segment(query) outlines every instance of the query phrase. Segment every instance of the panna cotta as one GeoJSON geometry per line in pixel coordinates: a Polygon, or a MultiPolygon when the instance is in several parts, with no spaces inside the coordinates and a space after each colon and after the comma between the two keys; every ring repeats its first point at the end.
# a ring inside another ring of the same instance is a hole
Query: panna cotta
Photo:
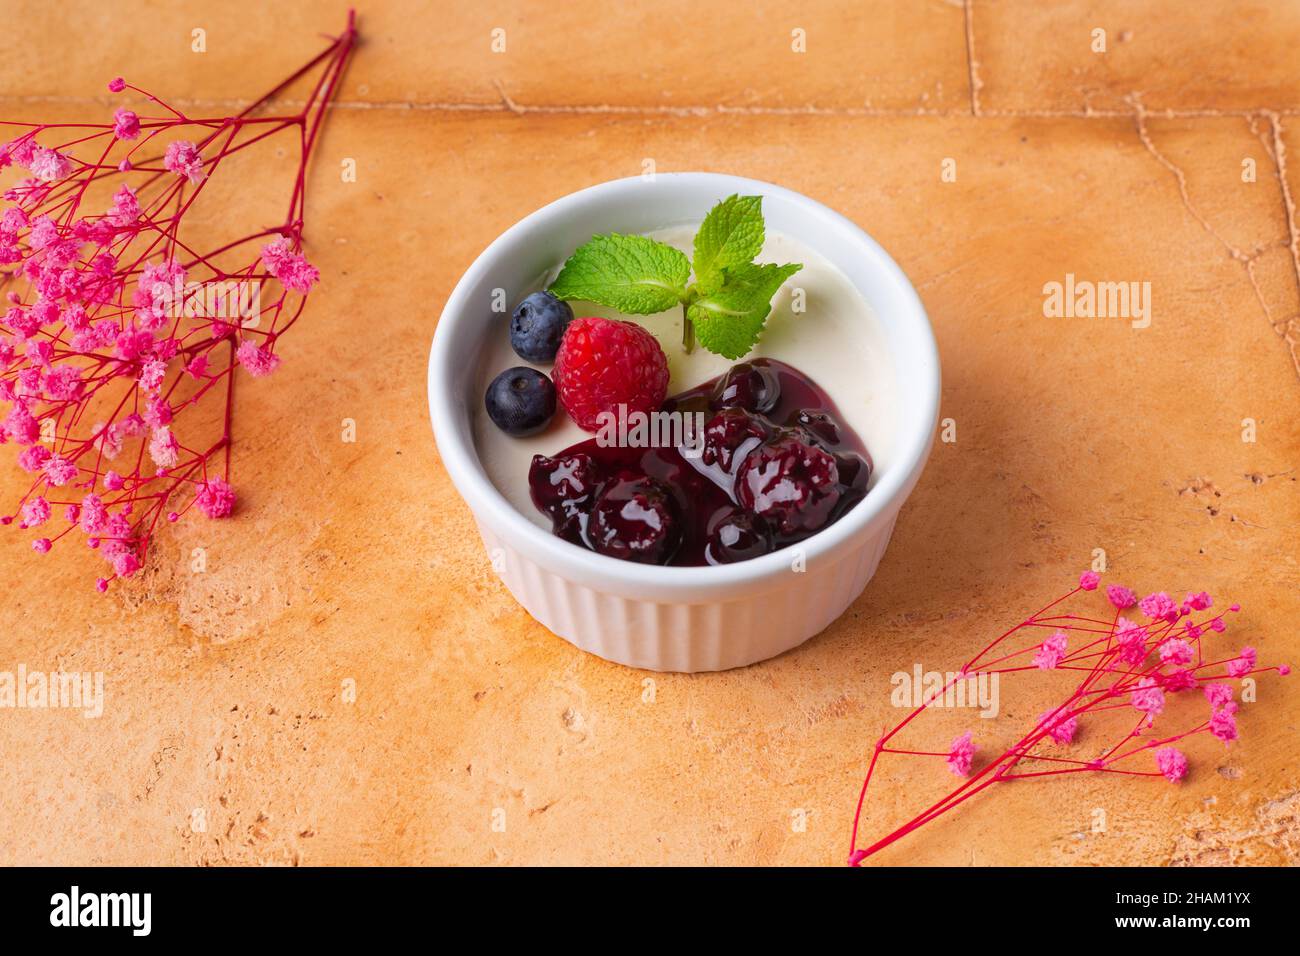
{"type": "MultiPolygon", "coordinates": [[[[840,464],[846,478],[831,510],[835,520],[870,489],[865,480],[890,466],[897,415],[896,389],[881,330],[873,311],[849,279],[815,250],[791,237],[769,230],[757,263],[799,262],[804,267],[777,290],[762,335],[754,349],[738,362],[769,359],[790,395],[772,417],[764,416],[769,441],[782,438],[775,433],[794,426],[786,420],[806,410],[827,412],[845,440],[828,449],[834,454],[860,455],[869,465],[861,475],[840,464]]],[[[601,461],[632,463],[648,451],[657,459],[672,458],[673,449],[624,449],[599,447],[593,436],[560,411],[543,431],[521,438],[505,433],[481,407],[473,410],[473,433],[478,456],[489,479],[514,508],[539,526],[583,544],[581,533],[557,527],[554,514],[536,503],[537,476],[533,466],[535,455],[552,460],[581,443],[600,452],[601,461]]],[[[663,348],[669,370],[669,406],[714,414],[699,398],[737,363],[697,346],[689,353],[682,347],[683,315],[680,306],[654,315],[630,316],[590,302],[570,301],[574,315],[633,321],[651,333],[663,348]]],[[[744,559],[747,539],[743,528],[718,530],[724,502],[712,496],[719,486],[707,481],[698,487],[688,475],[692,490],[705,495],[702,517],[693,510],[684,516],[667,563],[701,564],[744,559]],[[735,542],[733,556],[705,554],[711,532],[718,552],[722,538],[735,542]]],[[[506,332],[507,317],[502,316],[502,334],[490,336],[478,369],[478,390],[484,392],[504,368],[521,364],[506,332]]],[[[648,236],[689,254],[697,223],[655,230],[648,236]]],[[[803,535],[778,528],[763,550],[793,542],[803,535]]],[[[537,287],[546,288],[560,270],[559,262],[537,287]]],[[[656,557],[618,554],[614,556],[664,563],[656,557]]],[[[698,460],[690,460],[692,476],[701,474],[698,460]]],[[[636,497],[636,508],[645,506],[645,497],[636,497]]],[[[636,487],[620,489],[634,495],[636,487]]]]}

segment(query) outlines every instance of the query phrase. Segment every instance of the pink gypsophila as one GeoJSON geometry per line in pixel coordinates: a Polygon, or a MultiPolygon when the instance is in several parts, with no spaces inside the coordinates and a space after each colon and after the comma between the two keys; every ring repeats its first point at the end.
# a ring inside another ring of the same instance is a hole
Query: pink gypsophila
{"type": "Polygon", "coordinates": [[[1140,610],[1148,617],[1154,620],[1161,620],[1172,622],[1178,619],[1178,608],[1166,592],[1158,592],[1147,596],[1138,602],[1140,610]]]}
{"type": "Polygon", "coordinates": [[[57,151],[41,147],[37,147],[29,164],[28,168],[37,179],[46,182],[52,182],[66,177],[72,169],[72,164],[70,160],[57,151]]]}
{"type": "Polygon", "coordinates": [[[966,731],[953,740],[946,760],[949,770],[957,776],[966,777],[970,774],[973,760],[976,749],[972,741],[973,735],[971,731],[966,731]]]}
{"type": "Polygon", "coordinates": [[[1171,782],[1176,783],[1185,778],[1188,770],[1188,762],[1186,756],[1180,751],[1173,747],[1166,746],[1156,750],[1154,754],[1158,770],[1171,782]]]}
{"type": "Polygon", "coordinates": [[[282,237],[263,247],[261,256],[263,264],[269,274],[276,278],[288,289],[304,294],[308,293],[320,277],[318,270],[309,264],[303,256],[292,251],[287,240],[282,237]]]}
{"type": "Polygon", "coordinates": [[[1065,656],[1068,642],[1067,635],[1061,631],[1057,631],[1040,645],[1038,652],[1034,656],[1032,663],[1040,669],[1047,670],[1057,668],[1065,656]]]}
{"type": "Polygon", "coordinates": [[[202,483],[196,499],[196,504],[200,511],[211,519],[223,518],[229,515],[233,510],[236,499],[234,491],[226,481],[218,477],[210,477],[202,483]]]}
{"type": "Polygon", "coordinates": [[[1256,667],[1257,659],[1256,651],[1253,647],[1247,646],[1242,648],[1239,658],[1227,662],[1227,673],[1232,677],[1237,678],[1242,677],[1251,672],[1256,667]]]}
{"type": "Polygon", "coordinates": [[[206,177],[200,152],[194,143],[184,140],[177,140],[168,144],[164,156],[163,164],[165,169],[185,178],[192,184],[202,183],[206,177]]]}
{"type": "Polygon", "coordinates": [[[1233,702],[1234,693],[1232,685],[1216,683],[1204,686],[1204,694],[1209,701],[1213,709],[1217,710],[1233,702]]]}
{"type": "Polygon", "coordinates": [[[1091,591],[1096,589],[1100,581],[1100,573],[1090,570],[1081,575],[1079,581],[1079,586],[1082,590],[1091,591]]]}
{"type": "Polygon", "coordinates": [[[271,374],[280,365],[280,358],[273,353],[258,346],[250,340],[245,340],[239,347],[236,354],[239,362],[253,377],[261,377],[271,374]]]}
{"type": "Polygon", "coordinates": [[[1138,683],[1137,689],[1133,690],[1131,694],[1131,702],[1133,707],[1147,714],[1149,722],[1164,710],[1165,699],[1163,690],[1153,677],[1144,677],[1138,683]]]}
{"type": "Polygon", "coordinates": [[[1074,716],[1062,719],[1053,719],[1053,712],[1049,711],[1039,716],[1039,723],[1046,723],[1049,736],[1058,744],[1067,744],[1072,743],[1078,726],[1078,718],[1074,716]]]}
{"type": "Polygon", "coordinates": [[[127,141],[135,140],[140,135],[140,124],[138,115],[129,109],[120,108],[115,111],[114,135],[117,139],[127,141]]]}
{"type": "Polygon", "coordinates": [[[1145,628],[1126,618],[1119,618],[1116,639],[1120,649],[1119,660],[1130,665],[1137,665],[1143,662],[1147,653],[1147,648],[1145,642],[1147,634],[1145,628]]]}
{"type": "Polygon", "coordinates": [[[25,503],[21,511],[21,520],[23,528],[29,528],[39,526],[49,519],[51,512],[50,506],[46,499],[40,496],[36,496],[25,503]]]}
{"type": "Polygon", "coordinates": [[[1131,589],[1117,585],[1109,585],[1106,589],[1107,598],[1113,606],[1120,610],[1125,610],[1137,604],[1137,596],[1131,589]]]}
{"type": "Polygon", "coordinates": [[[1235,715],[1238,709],[1238,705],[1230,702],[1213,712],[1209,722],[1209,729],[1212,735],[1224,742],[1225,746],[1238,738],[1238,730],[1235,715]]]}
{"type": "MultiPolygon", "coordinates": [[[[111,565],[96,582],[97,590],[142,568],[160,518],[177,522],[192,504],[210,517],[225,517],[234,509],[235,493],[228,481],[234,430],[233,386],[239,365],[257,377],[277,367],[276,341],[304,312],[303,296],[319,283],[319,273],[302,255],[306,206],[303,189],[317,138],[357,37],[351,13],[346,31],[243,112],[216,116],[197,106],[181,111],[150,91],[137,90],[151,106],[144,118],[126,103],[91,122],[10,122],[15,137],[0,144],[0,166],[22,169],[0,196],[0,444],[13,443],[26,490],[0,525],[34,528],[50,523],[56,507],[68,526],[29,542],[40,553],[66,541],[82,543],[111,565]],[[228,201],[250,187],[232,180],[241,175],[269,187],[278,156],[296,155],[284,168],[288,206],[282,219],[267,219],[262,211],[241,226],[228,201]],[[256,288],[256,326],[246,323],[243,287],[256,288]],[[239,290],[239,319],[224,315],[231,287],[239,290]],[[223,193],[213,195],[210,183],[220,169],[223,193]],[[262,109],[271,97],[281,100],[283,109],[262,109]],[[76,490],[56,497],[49,491],[63,486],[76,490]]],[[[129,89],[121,77],[113,78],[110,92],[129,89]]]]}

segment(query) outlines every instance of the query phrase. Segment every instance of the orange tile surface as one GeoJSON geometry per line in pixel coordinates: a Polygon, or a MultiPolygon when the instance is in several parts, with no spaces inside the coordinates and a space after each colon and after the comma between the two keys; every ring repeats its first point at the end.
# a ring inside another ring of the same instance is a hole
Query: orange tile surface
{"type": "MultiPolygon", "coordinates": [[[[1015,18],[1013,5],[932,2],[836,7],[808,6],[809,50],[797,71],[767,68],[789,31],[779,4],[730,21],[745,50],[733,61],[692,40],[669,44],[654,28],[690,10],[595,17],[593,3],[460,14],[459,6],[376,4],[311,175],[307,251],[324,276],[303,320],[283,341],[283,368],[238,392],[233,475],[244,497],[233,521],[184,521],[162,533],[147,571],[101,598],[90,588],[99,560],[64,548],[37,565],[23,533],[0,533],[2,669],[104,670],[106,711],[97,721],[60,711],[0,711],[0,748],[11,770],[0,793],[0,863],[841,863],[868,747],[899,714],[888,702],[893,672],[950,667],[1070,583],[1102,547],[1114,578],[1142,589],[1204,589],[1244,604],[1229,636],[1272,660],[1300,660],[1297,528],[1300,524],[1300,313],[1293,198],[1300,193],[1284,78],[1250,73],[1215,91],[1124,106],[1128,83],[1116,85],[1115,116],[1082,116],[1087,101],[1024,65],[1041,62],[1074,77],[1048,14],[1015,18]],[[957,442],[938,445],[876,578],[845,616],[802,648],[766,663],[724,674],[647,676],[582,654],[533,623],[497,582],[432,444],[425,404],[426,351],[442,304],[464,267],[502,230],[545,202],[592,183],[638,172],[647,156],[662,170],[718,169],[782,183],[839,209],[881,240],[912,278],[932,316],[944,361],[943,415],[957,422],[957,442]],[[1153,323],[1043,317],[1042,285],[1065,276],[1152,283],[1153,323]],[[966,26],[971,11],[982,109],[972,116],[966,26]],[[511,38],[504,58],[490,54],[484,30],[499,17],[511,38]],[[341,158],[357,159],[358,183],[339,182],[341,158]],[[206,548],[208,571],[190,573],[192,548],[206,548]],[[1240,441],[1244,417],[1258,421],[1258,441],[1240,441]],[[340,441],[342,419],[356,420],[358,442],[340,441]],[[940,181],[942,159],[956,159],[957,182],[940,181]],[[590,50],[594,86],[573,60],[590,50]],[[1256,161],[1257,181],[1242,182],[1242,159],[1256,161]]],[[[1289,863],[1300,853],[1300,769],[1293,758],[1298,684],[1265,675],[1233,748],[1198,740],[1186,784],[1087,778],[1019,784],[968,806],[878,857],[892,864],[1088,864],[1289,863]],[[1092,832],[1095,809],[1106,810],[1108,832],[1092,832]]],[[[238,100],[279,79],[339,23],[337,3],[256,19],[218,4],[117,3],[93,39],[29,18],[19,60],[1,60],[0,113],[16,119],[104,116],[103,81],[119,72],[202,101],[238,100]],[[207,55],[171,47],[210,22],[207,55]]],[[[1132,44],[1163,24],[1189,75],[1211,76],[1218,40],[1200,13],[1161,18],[1138,4],[1132,44]]],[[[867,809],[866,832],[885,826],[916,778],[903,777],[867,809]]],[[[230,202],[232,222],[277,188],[270,178],[230,202]]],[[[4,464],[0,501],[20,493],[18,472],[4,464]]],[[[1281,28],[1253,41],[1267,61],[1281,28]]],[[[1146,91],[1166,82],[1138,67],[1146,91]]],[[[59,16],[99,17],[88,4],[59,16]]]]}
{"type": "Polygon", "coordinates": [[[1131,111],[1138,102],[1151,109],[1202,111],[1300,110],[1300,78],[1292,67],[1300,32],[1300,7],[1285,0],[1246,0],[1229,4],[1172,0],[1070,0],[1048,3],[1035,0],[968,0],[967,9],[970,16],[979,104],[982,109],[1012,111],[1131,111]]]}

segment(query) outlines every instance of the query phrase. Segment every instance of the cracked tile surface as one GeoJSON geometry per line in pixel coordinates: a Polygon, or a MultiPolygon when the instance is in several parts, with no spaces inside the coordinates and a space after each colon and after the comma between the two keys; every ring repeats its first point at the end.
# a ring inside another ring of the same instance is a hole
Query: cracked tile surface
{"type": "Polygon", "coordinates": [[[1130,96],[1139,96],[1149,110],[1248,111],[1261,109],[1294,110],[1300,107],[1300,79],[1291,65],[1300,34],[1300,6],[1274,0],[1247,0],[1230,4],[1180,2],[1176,0],[1067,0],[1046,4],[1031,0],[967,0],[982,104],[988,110],[1025,111],[1126,111],[1130,96]],[[1104,50],[1097,41],[1096,30],[1104,31],[1104,50]]]}
{"type": "MultiPolygon", "coordinates": [[[[712,62],[670,60],[675,74],[603,81],[599,98],[501,73],[447,41],[461,79],[378,13],[347,82],[389,102],[427,69],[429,103],[491,104],[492,109],[337,109],[327,127],[309,187],[308,252],[325,277],[302,322],[283,342],[284,367],[239,393],[233,475],[244,495],[237,520],[169,528],[143,577],[100,598],[91,587],[98,561],[64,549],[35,567],[27,540],[11,528],[1,533],[3,668],[104,670],[105,715],[97,721],[58,711],[0,711],[0,748],[11,771],[0,794],[0,863],[840,863],[869,743],[898,714],[889,704],[890,676],[917,663],[944,670],[1071,580],[1102,547],[1114,578],[1139,588],[1204,589],[1244,605],[1228,638],[1295,664],[1300,603],[1300,385],[1296,363],[1295,172],[1285,153],[1295,142],[1282,98],[1255,116],[1164,116],[1147,95],[1142,110],[1118,97],[1115,116],[989,116],[1008,88],[981,0],[973,2],[980,116],[972,116],[963,4],[908,4],[941,28],[907,40],[929,58],[871,95],[906,115],[853,115],[834,76],[733,78],[712,62]],[[957,443],[938,445],[876,578],[845,616],[801,650],[725,675],[646,675],[581,654],[531,621],[496,581],[429,436],[424,378],[427,348],[443,300],[477,252],[524,214],[583,185],[638,172],[647,155],[662,169],[715,168],[783,183],[839,209],[878,238],[914,280],[934,323],[944,361],[943,415],[957,422],[957,443]],[[1152,323],[1044,317],[1042,286],[1065,277],[1152,283],[1152,323]],[[660,111],[692,90],[760,111],[660,111]],[[914,108],[937,76],[943,76],[943,116],[914,108]],[[339,183],[338,161],[357,158],[359,182],[339,183]],[[210,570],[192,575],[188,556],[204,546],[210,570]],[[504,110],[493,80],[530,112],[504,110]],[[357,443],[339,441],[342,419],[357,421],[357,443]],[[957,182],[940,181],[942,159],[956,160],[957,182]],[[1241,441],[1242,419],[1258,422],[1258,441],[1241,441]],[[573,109],[622,100],[632,111],[573,109]]],[[[887,864],[1295,862],[1300,771],[1292,757],[1298,684],[1264,677],[1232,750],[1200,740],[1187,784],[1122,786],[1090,778],[1020,785],[976,802],[881,856],[887,864]],[[1108,833],[1091,832],[1095,809],[1106,810],[1108,833]]],[[[244,24],[242,58],[139,63],[198,99],[236,98],[264,85],[313,47],[296,34],[330,27],[334,4],[285,14],[274,35],[244,24]]],[[[141,38],[104,28],[86,73],[55,74],[56,53],[86,41],[46,30],[30,84],[10,63],[3,92],[76,99],[140,50],[141,38]]],[[[83,115],[101,105],[7,101],[0,112],[12,118],[83,115]]],[[[913,778],[868,806],[866,831],[886,825],[913,778]]],[[[169,5],[143,4],[160,38],[189,22],[169,5]]],[[[5,453],[0,500],[12,500],[20,482],[5,453]]],[[[623,22],[605,26],[616,53],[633,42],[623,22]]],[[[519,21],[539,31],[551,15],[512,6],[519,21]]],[[[193,6],[214,24],[234,21],[218,7],[193,6]]]]}

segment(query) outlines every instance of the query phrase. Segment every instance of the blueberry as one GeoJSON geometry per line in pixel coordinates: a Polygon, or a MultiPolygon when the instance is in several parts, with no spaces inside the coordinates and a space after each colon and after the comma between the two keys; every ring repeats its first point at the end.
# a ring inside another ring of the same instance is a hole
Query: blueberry
{"type": "Polygon", "coordinates": [[[734,509],[714,519],[706,541],[705,558],[712,565],[732,563],[758,557],[772,550],[772,542],[763,522],[753,515],[738,509],[734,509]]]}
{"type": "Polygon", "coordinates": [[[540,432],[550,421],[556,412],[556,391],[549,377],[534,369],[518,366],[501,373],[490,384],[485,395],[485,404],[488,415],[497,426],[512,436],[523,437],[540,432]]]}
{"type": "Polygon", "coordinates": [[[776,373],[771,367],[759,361],[752,363],[741,363],[734,366],[718,380],[711,397],[710,406],[715,411],[723,408],[736,407],[766,415],[778,404],[781,393],[780,383],[776,373]]]}
{"type": "Polygon", "coordinates": [[[540,291],[529,295],[517,306],[512,315],[510,325],[510,338],[512,346],[519,356],[528,361],[538,363],[553,361],[567,326],[574,316],[571,307],[548,292],[540,291]]]}

